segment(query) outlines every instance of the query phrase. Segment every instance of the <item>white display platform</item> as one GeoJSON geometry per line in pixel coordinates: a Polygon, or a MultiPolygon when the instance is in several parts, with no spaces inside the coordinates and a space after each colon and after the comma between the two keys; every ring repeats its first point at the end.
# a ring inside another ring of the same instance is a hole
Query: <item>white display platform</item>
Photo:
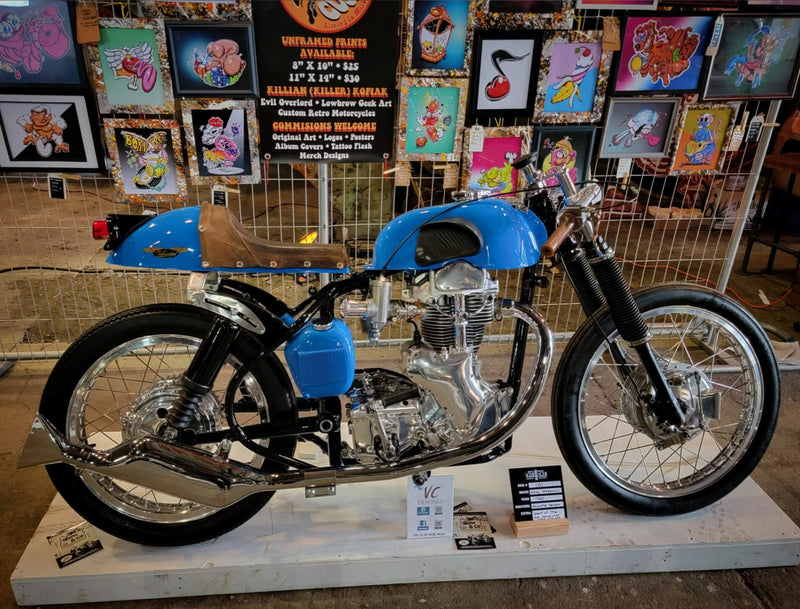
{"type": "Polygon", "coordinates": [[[59,570],[45,537],[82,520],[57,497],[34,535],[12,575],[11,584],[19,605],[35,605],[387,584],[595,574],[701,570],[797,565],[800,561],[800,530],[750,478],[724,500],[696,513],[673,517],[642,517],[619,512],[594,497],[577,482],[560,458],[548,417],[534,417],[516,433],[513,452],[489,464],[439,470],[434,473],[454,475],[456,503],[465,500],[488,515],[496,529],[496,550],[457,551],[452,539],[405,540],[405,479],[338,486],[338,496],[305,500],[303,490],[279,491],[265,509],[243,526],[216,540],[193,546],[166,549],[137,546],[100,533],[104,550],[59,570]],[[514,538],[508,521],[512,512],[508,468],[558,464],[563,466],[570,524],[569,535],[522,540],[514,538]]]}

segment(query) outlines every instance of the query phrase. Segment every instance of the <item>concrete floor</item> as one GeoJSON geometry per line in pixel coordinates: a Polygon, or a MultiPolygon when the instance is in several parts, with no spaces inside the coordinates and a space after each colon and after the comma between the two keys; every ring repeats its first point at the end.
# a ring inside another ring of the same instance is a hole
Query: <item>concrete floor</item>
{"type": "MultiPolygon", "coordinates": [[[[156,609],[244,607],[333,607],[358,608],[395,606],[468,607],[572,608],[578,606],[657,608],[696,607],[728,609],[734,607],[797,608],[800,595],[800,567],[768,569],[532,579],[351,588],[113,603],[102,605],[116,609],[146,607],[156,609]]],[[[3,542],[0,551],[0,608],[16,606],[9,582],[10,574],[55,493],[43,468],[16,471],[16,462],[26,433],[38,407],[39,395],[53,362],[26,362],[17,364],[0,379],[0,416],[4,423],[0,432],[0,480],[7,481],[6,491],[0,494],[0,512],[3,542]]],[[[782,410],[776,434],[766,455],[752,477],[796,523],[800,522],[800,373],[784,371],[782,410]]],[[[789,288],[795,265],[794,258],[779,256],[775,274],[744,276],[735,272],[730,284],[748,301],[757,302],[760,288],[774,301],[789,288]]],[[[753,311],[758,319],[788,335],[800,337],[792,328],[793,321],[800,320],[800,312],[782,303],[769,309],[753,311]]],[[[545,414],[549,406],[547,395],[537,407],[537,414],[545,414]]],[[[68,605],[72,608],[97,607],[91,604],[68,605]]],[[[750,268],[759,268],[756,261],[750,268]]]]}

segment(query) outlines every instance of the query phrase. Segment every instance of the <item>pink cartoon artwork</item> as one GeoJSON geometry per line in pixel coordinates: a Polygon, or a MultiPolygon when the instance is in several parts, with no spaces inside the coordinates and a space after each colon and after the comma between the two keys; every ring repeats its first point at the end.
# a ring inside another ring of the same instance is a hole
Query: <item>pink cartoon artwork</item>
{"type": "Polygon", "coordinates": [[[65,18],[60,14],[58,6],[51,5],[39,10],[35,10],[25,13],[0,10],[0,70],[13,74],[16,80],[23,80],[23,72],[30,74],[39,74],[47,58],[60,59],[70,51],[71,41],[65,30],[65,18]]]}
{"type": "Polygon", "coordinates": [[[543,150],[549,150],[549,152],[542,162],[542,171],[548,176],[545,183],[549,186],[554,186],[558,184],[558,180],[554,175],[559,168],[566,167],[570,176],[573,181],[578,181],[577,171],[575,167],[577,154],[572,145],[569,137],[564,137],[557,141],[554,141],[548,138],[544,141],[543,150]]]}

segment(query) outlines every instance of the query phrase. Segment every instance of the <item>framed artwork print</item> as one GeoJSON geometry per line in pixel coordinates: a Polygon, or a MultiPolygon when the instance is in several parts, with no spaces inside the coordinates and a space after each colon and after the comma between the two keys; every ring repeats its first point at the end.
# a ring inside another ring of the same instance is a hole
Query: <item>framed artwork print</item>
{"type": "Polygon", "coordinates": [[[606,0],[577,0],[576,5],[576,9],[601,10],[655,10],[658,4],[658,0],[621,0],[617,2],[606,0]]]}
{"type": "Polygon", "coordinates": [[[39,85],[66,87],[79,87],[84,85],[81,56],[76,49],[71,20],[71,8],[65,0],[35,0],[30,2],[4,3],[0,20],[0,87],[39,85]]]}
{"type": "Polygon", "coordinates": [[[533,118],[535,122],[552,123],[592,123],[600,120],[610,67],[612,52],[602,50],[602,31],[570,31],[566,32],[555,32],[545,36],[540,61],[537,94],[533,118]]]}
{"type": "Polygon", "coordinates": [[[186,143],[189,171],[192,182],[197,184],[218,183],[237,184],[253,184],[259,182],[261,176],[258,152],[258,126],[254,100],[224,100],[198,99],[181,101],[182,113],[186,143]]]}
{"type": "Polygon", "coordinates": [[[714,16],[670,16],[654,15],[639,17],[628,17],[625,25],[618,71],[614,88],[615,93],[691,92],[698,90],[706,50],[710,41],[714,23],[714,16]]]}
{"type": "Polygon", "coordinates": [[[475,34],[475,67],[472,73],[470,99],[470,115],[477,118],[512,117],[528,117],[532,115],[535,96],[535,71],[538,58],[538,45],[537,38],[532,32],[522,31],[512,33],[506,32],[491,32],[480,31],[475,34]]]}
{"type": "Polygon", "coordinates": [[[428,78],[411,79],[401,78],[397,159],[402,160],[458,161],[461,150],[461,135],[464,126],[467,90],[467,79],[450,79],[444,80],[428,78]]]}
{"type": "Polygon", "coordinates": [[[800,47],[800,17],[744,15],[726,15],[716,55],[712,58],[703,98],[707,100],[740,99],[776,99],[791,98],[794,93],[798,76],[798,51],[800,47]]]}
{"type": "Polygon", "coordinates": [[[728,104],[698,104],[683,107],[676,137],[675,151],[669,175],[679,175],[697,173],[716,173],[730,138],[735,117],[736,107],[728,104]]]}
{"type": "Polygon", "coordinates": [[[479,27],[486,28],[508,30],[533,29],[562,29],[567,30],[572,27],[574,16],[571,0],[478,0],[478,9],[477,20],[479,27]]]}
{"type": "Polygon", "coordinates": [[[4,95],[0,96],[0,169],[7,171],[90,172],[99,170],[102,159],[94,135],[95,130],[87,108],[86,97],[79,95],[4,95]]]}
{"type": "Polygon", "coordinates": [[[408,33],[405,53],[407,74],[411,76],[466,76],[469,70],[472,44],[472,34],[475,17],[475,3],[462,0],[408,0],[408,33]]]}
{"type": "Polygon", "coordinates": [[[663,157],[669,154],[674,122],[680,102],[680,98],[625,98],[609,100],[609,106],[598,157],[603,158],[630,158],[663,157]]]}
{"type": "MultiPolygon", "coordinates": [[[[521,156],[530,153],[532,129],[528,127],[491,127],[483,129],[483,148],[480,152],[464,150],[462,168],[462,188],[490,190],[493,195],[502,195],[514,193],[522,184],[522,175],[510,165],[521,156]]],[[[469,129],[464,140],[469,141],[469,129]]]]}
{"type": "Polygon", "coordinates": [[[105,119],[104,124],[108,151],[113,164],[112,171],[118,200],[123,202],[152,203],[164,202],[181,203],[187,200],[186,183],[183,170],[180,127],[177,122],[169,120],[141,119],[105,119]]]}
{"type": "Polygon", "coordinates": [[[559,183],[553,174],[559,169],[566,166],[573,181],[577,183],[587,180],[589,175],[596,128],[587,126],[560,127],[537,127],[535,131],[536,139],[537,167],[548,176],[545,183],[549,186],[555,186],[559,183]]]}
{"type": "Polygon", "coordinates": [[[253,24],[248,22],[226,22],[212,23],[190,22],[173,22],[167,24],[170,55],[173,67],[175,94],[185,96],[255,96],[257,92],[257,74],[253,33],[253,24]]]}
{"type": "Polygon", "coordinates": [[[150,114],[165,114],[173,112],[174,105],[169,67],[162,23],[158,20],[150,21],[139,19],[100,19],[100,42],[87,45],[92,79],[97,96],[99,111],[104,114],[119,112],[150,114]]]}
{"type": "Polygon", "coordinates": [[[176,20],[252,20],[252,6],[250,0],[218,0],[211,2],[200,0],[138,0],[146,17],[151,18],[161,17],[176,20]]]}

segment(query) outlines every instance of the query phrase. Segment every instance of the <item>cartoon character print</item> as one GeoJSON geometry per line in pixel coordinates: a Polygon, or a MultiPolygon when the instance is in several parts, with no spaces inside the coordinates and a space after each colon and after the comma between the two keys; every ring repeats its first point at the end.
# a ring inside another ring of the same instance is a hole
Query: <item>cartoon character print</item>
{"type": "Polygon", "coordinates": [[[169,171],[167,146],[168,140],[167,133],[163,131],[156,131],[145,138],[133,132],[123,131],[124,142],[128,165],[137,170],[132,182],[138,189],[160,191],[167,185],[165,178],[169,171]]]}
{"type": "Polygon", "coordinates": [[[736,74],[735,86],[739,87],[744,83],[748,83],[753,90],[759,86],[763,77],[767,72],[771,64],[777,63],[788,36],[788,31],[780,28],[772,28],[761,23],[758,28],[747,37],[746,44],[746,50],[744,54],[735,55],[729,60],[724,73],[728,75],[736,74]]]}
{"type": "Polygon", "coordinates": [[[452,121],[452,115],[443,115],[443,110],[439,101],[438,97],[426,93],[425,110],[423,114],[416,117],[418,125],[416,130],[422,134],[416,138],[416,144],[418,148],[423,148],[428,141],[435,142],[441,140],[452,121]]]}
{"type": "MultiPolygon", "coordinates": [[[[244,172],[243,168],[233,166],[241,151],[233,139],[225,134],[224,121],[215,115],[209,119],[206,125],[199,126],[202,135],[201,140],[203,148],[203,162],[209,173],[221,175],[229,175],[244,172]]],[[[240,134],[240,127],[235,123],[230,126],[231,136],[235,137],[240,134]]]]}
{"type": "Polygon", "coordinates": [[[692,27],[676,28],[669,26],[658,27],[656,20],[650,20],[638,25],[634,30],[633,41],[634,54],[628,64],[629,71],[632,75],[650,79],[654,83],[660,82],[665,88],[672,80],[684,74],[691,67],[691,60],[700,43],[700,35],[692,30],[692,27]]]}
{"type": "Polygon", "coordinates": [[[143,42],[136,46],[103,50],[109,67],[113,70],[115,79],[128,79],[127,88],[135,92],[140,86],[145,93],[152,91],[156,84],[159,72],[153,64],[154,49],[149,43],[143,42]]]}
{"type": "Polygon", "coordinates": [[[30,109],[29,114],[18,117],[17,124],[21,126],[26,134],[22,144],[34,146],[40,157],[49,158],[53,152],[60,153],[69,153],[69,144],[63,140],[64,131],[68,126],[61,116],[54,116],[48,106],[39,105],[30,109]]]}
{"type": "Polygon", "coordinates": [[[568,74],[563,76],[559,76],[560,81],[555,87],[556,91],[550,101],[551,105],[557,103],[567,100],[570,108],[573,107],[575,97],[582,102],[580,88],[586,76],[593,66],[594,60],[594,54],[590,48],[585,46],[580,46],[573,49],[576,55],[575,68],[568,74]]]}
{"type": "Polygon", "coordinates": [[[505,194],[514,191],[513,169],[512,164],[518,155],[513,152],[509,152],[505,154],[505,161],[502,167],[492,167],[482,170],[480,176],[477,181],[479,185],[489,189],[495,194],[505,194]]]}
{"type": "Polygon", "coordinates": [[[660,125],[666,116],[666,113],[661,113],[649,108],[644,108],[632,115],[627,115],[624,120],[618,123],[618,126],[624,126],[624,130],[614,135],[612,139],[613,145],[617,146],[623,143],[625,147],[630,147],[634,142],[644,138],[650,146],[657,146],[662,139],[652,133],[653,129],[660,125]]]}
{"type": "Polygon", "coordinates": [[[689,165],[702,165],[711,163],[714,157],[717,147],[716,141],[718,134],[717,129],[718,125],[712,127],[715,122],[715,116],[711,113],[700,113],[697,118],[697,128],[690,136],[690,140],[683,151],[689,165]]]}
{"type": "Polygon", "coordinates": [[[247,64],[239,50],[239,46],[237,42],[227,39],[221,39],[209,43],[204,54],[195,49],[192,69],[207,85],[217,88],[225,88],[236,83],[245,69],[247,64]]]}
{"type": "Polygon", "coordinates": [[[23,16],[9,11],[0,11],[0,69],[13,74],[16,80],[20,80],[22,76],[21,69],[30,74],[40,73],[46,58],[59,59],[65,56],[70,49],[70,39],[65,30],[65,18],[60,15],[58,6],[50,5],[39,11],[34,11],[23,16]]]}
{"type": "Polygon", "coordinates": [[[555,142],[549,138],[545,139],[543,146],[544,150],[549,150],[542,164],[542,170],[548,178],[546,180],[547,186],[554,186],[558,184],[555,174],[560,168],[564,167],[568,168],[568,172],[573,181],[578,181],[577,169],[575,167],[577,157],[577,153],[573,148],[569,137],[565,137],[555,142]]]}

